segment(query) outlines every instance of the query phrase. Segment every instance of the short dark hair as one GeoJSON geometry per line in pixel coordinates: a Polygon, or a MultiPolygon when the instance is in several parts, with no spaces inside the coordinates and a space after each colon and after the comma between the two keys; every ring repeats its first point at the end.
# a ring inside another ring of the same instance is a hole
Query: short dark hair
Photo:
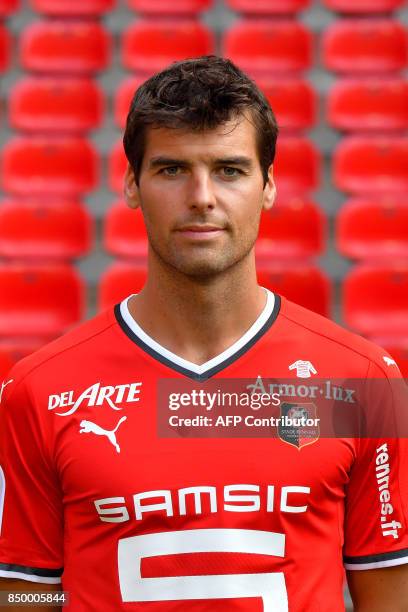
{"type": "Polygon", "coordinates": [[[266,98],[253,81],[228,59],[211,55],[177,62],[145,81],[137,90],[132,100],[127,120],[123,141],[126,156],[134,172],[138,184],[145,147],[146,127],[150,126],[201,131],[214,128],[227,121],[247,111],[255,127],[259,159],[265,184],[268,176],[268,169],[274,160],[278,128],[274,114],[266,98]]]}

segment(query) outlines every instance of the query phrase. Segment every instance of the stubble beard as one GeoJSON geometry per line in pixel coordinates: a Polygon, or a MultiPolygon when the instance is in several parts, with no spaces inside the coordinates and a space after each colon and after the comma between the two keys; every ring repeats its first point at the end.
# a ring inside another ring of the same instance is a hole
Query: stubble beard
{"type": "Polygon", "coordinates": [[[256,237],[252,239],[240,240],[237,245],[229,244],[223,247],[194,246],[190,249],[186,248],[182,250],[178,249],[175,244],[169,241],[164,248],[149,237],[149,245],[155,256],[164,266],[197,282],[206,283],[223,274],[234,267],[238,265],[249,256],[254,246],[256,237]]]}

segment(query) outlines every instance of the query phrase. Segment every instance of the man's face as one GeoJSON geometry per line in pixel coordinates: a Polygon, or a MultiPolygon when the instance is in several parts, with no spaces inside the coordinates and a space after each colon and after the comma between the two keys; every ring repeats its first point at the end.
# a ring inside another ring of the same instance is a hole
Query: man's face
{"type": "Polygon", "coordinates": [[[262,208],[271,208],[275,193],[271,167],[267,184],[264,188],[262,173],[257,153],[255,128],[243,115],[212,130],[200,132],[191,132],[166,128],[148,129],[144,156],[139,179],[139,186],[135,184],[133,173],[129,166],[125,179],[125,193],[129,206],[134,207],[141,206],[151,249],[161,261],[188,276],[203,279],[222,273],[247,257],[253,248],[258,232],[259,220],[262,208]]]}

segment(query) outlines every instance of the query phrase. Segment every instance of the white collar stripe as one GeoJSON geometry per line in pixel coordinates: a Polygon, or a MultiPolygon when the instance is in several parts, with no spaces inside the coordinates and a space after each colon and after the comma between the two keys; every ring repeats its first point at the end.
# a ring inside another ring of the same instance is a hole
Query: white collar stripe
{"type": "Polygon", "coordinates": [[[278,313],[276,313],[272,320],[272,316],[278,305],[278,301],[273,293],[267,289],[265,289],[267,296],[265,307],[257,319],[249,329],[232,345],[220,354],[206,362],[200,365],[196,364],[185,359],[170,351],[157,342],[146,333],[138,324],[130,314],[128,306],[128,302],[132,295],[122,301],[119,308],[120,316],[127,327],[140,342],[149,353],[158,356],[162,362],[170,362],[179,372],[195,374],[194,378],[204,378],[206,374],[215,369],[219,370],[220,365],[233,360],[234,356],[238,357],[246,346],[252,344],[268,322],[272,323],[278,313]]]}

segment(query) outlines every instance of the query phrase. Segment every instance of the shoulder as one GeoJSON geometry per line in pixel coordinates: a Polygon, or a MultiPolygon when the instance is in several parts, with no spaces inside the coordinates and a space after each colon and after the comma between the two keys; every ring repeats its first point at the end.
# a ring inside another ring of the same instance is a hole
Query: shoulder
{"type": "Polygon", "coordinates": [[[16,363],[9,373],[8,378],[13,378],[15,383],[21,382],[35,373],[39,373],[47,378],[47,373],[56,368],[63,370],[65,365],[79,365],[85,356],[95,352],[100,344],[105,342],[105,335],[116,323],[112,308],[80,324],[62,336],[53,341],[16,363]]]}
{"type": "Polygon", "coordinates": [[[384,375],[388,376],[390,372],[389,366],[395,363],[388,353],[382,348],[373,342],[345,328],[331,320],[294,303],[282,297],[280,315],[289,325],[294,327],[299,335],[311,341],[323,351],[339,353],[344,357],[367,363],[367,370],[372,365],[384,375]]]}

